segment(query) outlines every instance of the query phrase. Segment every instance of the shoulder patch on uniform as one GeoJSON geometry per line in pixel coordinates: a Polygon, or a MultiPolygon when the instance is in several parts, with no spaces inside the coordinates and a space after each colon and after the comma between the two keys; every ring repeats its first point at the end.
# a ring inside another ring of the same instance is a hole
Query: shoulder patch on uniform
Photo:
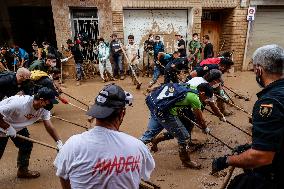
{"type": "Polygon", "coordinates": [[[272,112],[273,104],[262,104],[260,105],[259,114],[263,117],[269,117],[270,116],[272,112]]]}

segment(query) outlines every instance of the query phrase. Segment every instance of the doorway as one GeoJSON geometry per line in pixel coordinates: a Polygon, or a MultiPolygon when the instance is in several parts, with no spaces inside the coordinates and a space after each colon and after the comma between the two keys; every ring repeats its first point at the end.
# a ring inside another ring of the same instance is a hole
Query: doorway
{"type": "Polygon", "coordinates": [[[56,39],[54,24],[52,11],[52,7],[17,6],[13,7],[9,7],[9,13],[12,31],[12,36],[15,43],[29,52],[32,50],[32,46],[33,40],[40,44],[44,41],[50,42],[52,46],[57,46],[56,39]]]}
{"type": "Polygon", "coordinates": [[[215,58],[219,52],[220,40],[221,25],[220,24],[220,16],[219,12],[212,12],[204,10],[203,12],[201,26],[201,40],[204,35],[209,35],[210,40],[211,44],[212,42],[214,53],[215,58]]]}

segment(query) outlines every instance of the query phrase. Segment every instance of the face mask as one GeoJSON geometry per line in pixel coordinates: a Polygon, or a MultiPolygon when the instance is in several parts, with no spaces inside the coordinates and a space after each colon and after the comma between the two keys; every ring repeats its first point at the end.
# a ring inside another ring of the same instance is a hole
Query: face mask
{"type": "Polygon", "coordinates": [[[43,107],[44,109],[49,111],[53,108],[53,104],[49,104],[43,107]]]}
{"type": "Polygon", "coordinates": [[[220,85],[220,83],[215,83],[217,84],[212,85],[212,88],[218,88],[220,85]]]}
{"type": "Polygon", "coordinates": [[[258,84],[261,88],[264,88],[265,86],[263,81],[260,76],[256,75],[256,80],[258,84]]]}
{"type": "Polygon", "coordinates": [[[51,63],[51,67],[55,67],[56,65],[56,63],[51,63]]]}

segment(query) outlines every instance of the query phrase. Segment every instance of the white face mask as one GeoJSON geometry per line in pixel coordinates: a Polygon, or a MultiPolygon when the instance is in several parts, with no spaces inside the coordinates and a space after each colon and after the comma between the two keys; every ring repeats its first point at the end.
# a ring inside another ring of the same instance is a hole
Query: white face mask
{"type": "Polygon", "coordinates": [[[217,84],[212,85],[212,88],[218,88],[220,85],[220,83],[215,83],[217,84]]]}
{"type": "Polygon", "coordinates": [[[55,67],[56,65],[56,63],[51,63],[51,67],[55,67]]]}

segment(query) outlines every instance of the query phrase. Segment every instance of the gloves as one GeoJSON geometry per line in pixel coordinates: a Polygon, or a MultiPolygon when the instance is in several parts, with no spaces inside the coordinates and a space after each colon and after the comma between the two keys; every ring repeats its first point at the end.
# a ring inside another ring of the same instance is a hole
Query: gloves
{"type": "Polygon", "coordinates": [[[63,146],[63,142],[61,140],[57,140],[59,141],[56,141],[58,150],[60,151],[61,150],[63,146]]]}
{"type": "Polygon", "coordinates": [[[68,101],[64,98],[60,98],[60,101],[64,104],[68,104],[68,101]]]}
{"type": "Polygon", "coordinates": [[[17,133],[15,129],[11,126],[10,127],[6,129],[6,135],[11,137],[14,138],[15,138],[17,133]]]}
{"type": "Polygon", "coordinates": [[[210,133],[211,130],[207,127],[204,129],[203,128],[203,132],[206,134],[210,133]]]}
{"type": "Polygon", "coordinates": [[[220,120],[224,122],[228,122],[227,121],[225,117],[225,116],[221,117],[220,116],[220,120]]]}
{"type": "Polygon", "coordinates": [[[68,58],[63,58],[65,59],[60,59],[61,62],[64,63],[62,62],[67,62],[68,60],[68,58]]]}
{"type": "Polygon", "coordinates": [[[229,97],[226,95],[224,90],[222,88],[220,91],[220,96],[227,102],[229,102],[229,97]]]}
{"type": "Polygon", "coordinates": [[[240,154],[246,151],[251,148],[251,144],[243,144],[245,145],[240,145],[234,148],[232,152],[238,154],[240,154]]]}
{"type": "Polygon", "coordinates": [[[215,173],[227,168],[228,168],[227,156],[222,156],[224,157],[215,158],[212,163],[212,169],[211,174],[215,174],[215,173]]]}

